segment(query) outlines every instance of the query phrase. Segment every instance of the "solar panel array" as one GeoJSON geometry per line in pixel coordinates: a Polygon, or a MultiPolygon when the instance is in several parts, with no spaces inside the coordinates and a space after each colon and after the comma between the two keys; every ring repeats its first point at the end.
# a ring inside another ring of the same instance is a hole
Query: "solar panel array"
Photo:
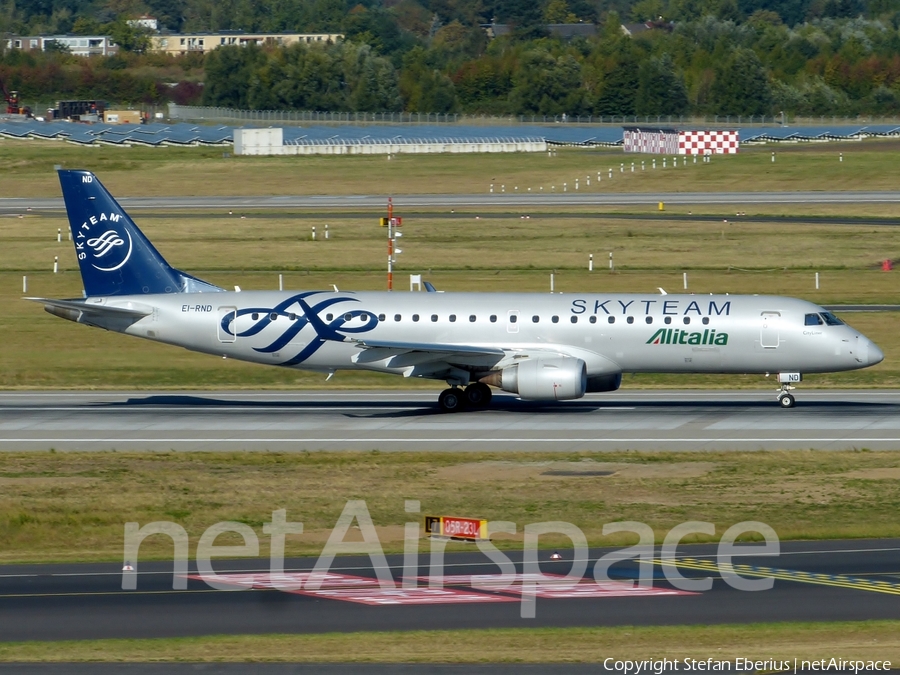
{"type": "Polygon", "coordinates": [[[137,144],[154,146],[163,145],[223,145],[232,144],[233,130],[229,127],[221,126],[217,127],[193,125],[185,123],[171,124],[122,125],[100,124],[83,124],[60,121],[48,122],[41,122],[34,120],[0,122],[0,136],[11,138],[29,138],[62,140],[77,144],[89,145],[104,144],[114,145],[137,144]]]}
{"type": "MultiPolygon", "coordinates": [[[[542,142],[558,145],[581,146],[618,146],[623,144],[623,128],[615,126],[581,126],[557,124],[550,126],[526,125],[486,126],[388,125],[346,126],[286,126],[283,131],[284,145],[353,145],[468,144],[542,142]]],[[[230,145],[233,141],[233,127],[196,125],[187,123],[131,125],[83,124],[60,121],[44,122],[33,120],[0,120],[0,137],[17,138],[56,139],[84,145],[108,144],[113,145],[137,144],[153,146],[166,145],[230,145]]],[[[784,126],[762,127],[738,127],[741,142],[772,142],[846,140],[875,136],[900,136],[900,125],[833,125],[796,127],[784,126]]]]}

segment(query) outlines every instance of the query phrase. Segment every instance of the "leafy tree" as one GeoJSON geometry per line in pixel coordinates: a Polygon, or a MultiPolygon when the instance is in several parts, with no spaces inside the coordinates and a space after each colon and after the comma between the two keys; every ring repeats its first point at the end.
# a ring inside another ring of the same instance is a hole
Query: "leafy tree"
{"type": "Polygon", "coordinates": [[[638,73],[639,69],[638,59],[633,47],[628,42],[620,42],[618,48],[606,65],[594,111],[598,115],[632,116],[636,114],[636,97],[639,81],[638,73]]]}
{"type": "Polygon", "coordinates": [[[126,51],[141,54],[146,52],[150,46],[150,30],[141,26],[130,24],[125,18],[120,18],[110,26],[109,34],[113,41],[122,49],[126,51]]]}
{"type": "Polygon", "coordinates": [[[675,72],[674,65],[670,55],[664,54],[659,58],[652,57],[640,64],[638,75],[638,87],[635,99],[635,111],[638,116],[678,116],[686,114],[689,109],[689,104],[685,85],[675,72]]]}
{"type": "Polygon", "coordinates": [[[710,111],[720,115],[743,116],[771,114],[772,95],[766,72],[754,51],[744,48],[738,48],[715,70],[715,78],[710,93],[710,111]]]}

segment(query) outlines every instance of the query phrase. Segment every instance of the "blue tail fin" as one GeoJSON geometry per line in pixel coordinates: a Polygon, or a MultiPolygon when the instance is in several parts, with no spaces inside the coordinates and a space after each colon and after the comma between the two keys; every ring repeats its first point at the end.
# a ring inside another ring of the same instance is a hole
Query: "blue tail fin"
{"type": "Polygon", "coordinates": [[[219,291],[223,290],[171,267],[139,229],[128,215],[90,171],[58,170],[61,186],[86,295],[95,296],[130,295],[219,291]]]}

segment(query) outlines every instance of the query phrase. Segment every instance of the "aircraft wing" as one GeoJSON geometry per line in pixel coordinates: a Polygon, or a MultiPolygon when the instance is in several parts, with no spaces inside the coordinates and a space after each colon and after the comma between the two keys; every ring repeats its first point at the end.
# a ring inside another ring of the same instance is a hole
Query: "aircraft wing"
{"type": "Polygon", "coordinates": [[[354,340],[355,344],[364,350],[352,357],[355,363],[369,363],[391,358],[394,365],[421,364],[432,362],[469,363],[473,361],[480,362],[485,359],[494,362],[505,357],[506,353],[502,348],[486,347],[458,344],[424,343],[392,341],[354,340]]]}

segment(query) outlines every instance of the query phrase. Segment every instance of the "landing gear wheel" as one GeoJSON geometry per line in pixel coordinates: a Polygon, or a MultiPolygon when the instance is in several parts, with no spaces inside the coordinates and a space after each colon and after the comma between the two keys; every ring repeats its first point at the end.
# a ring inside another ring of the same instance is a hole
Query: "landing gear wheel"
{"type": "Polygon", "coordinates": [[[785,409],[794,407],[795,403],[795,399],[792,394],[787,393],[782,396],[778,400],[780,407],[785,408],[785,409]]]}
{"type": "Polygon", "coordinates": [[[492,397],[492,393],[489,385],[479,382],[468,385],[464,391],[466,403],[472,408],[484,408],[488,406],[492,397]]]}
{"type": "Polygon", "coordinates": [[[451,387],[441,392],[438,401],[440,407],[443,412],[455,412],[462,409],[463,399],[461,390],[455,387],[451,387]]]}

